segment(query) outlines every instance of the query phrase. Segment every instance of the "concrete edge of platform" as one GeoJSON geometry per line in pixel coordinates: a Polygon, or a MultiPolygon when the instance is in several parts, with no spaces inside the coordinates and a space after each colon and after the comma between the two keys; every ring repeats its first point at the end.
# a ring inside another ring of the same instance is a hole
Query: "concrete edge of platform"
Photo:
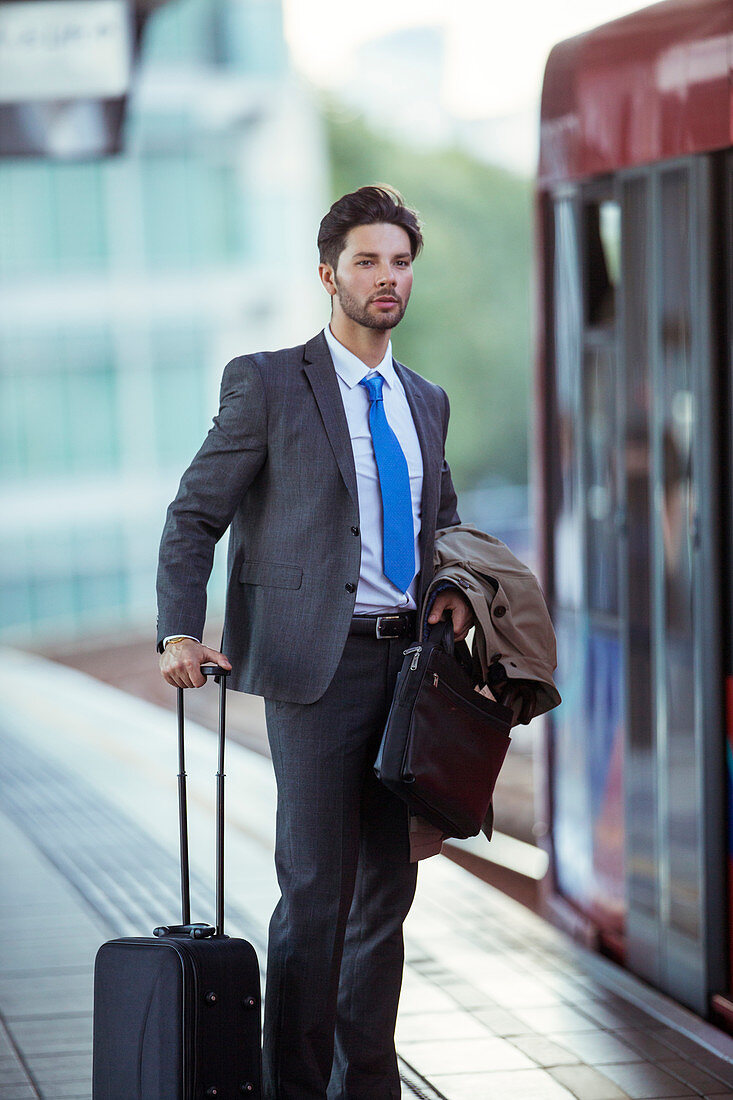
{"type": "Polygon", "coordinates": [[[719,1028],[673,1000],[665,994],[648,985],[639,977],[612,961],[571,940],[573,951],[582,961],[590,976],[610,992],[618,995],[664,1024],[685,1035],[718,1056],[733,1064],[733,1038],[719,1028]]]}
{"type": "Polygon", "coordinates": [[[540,881],[546,874],[549,866],[549,857],[544,850],[526,842],[494,830],[490,842],[482,834],[462,840],[452,839],[445,841],[446,845],[460,852],[465,852],[536,882],[540,881]]]}

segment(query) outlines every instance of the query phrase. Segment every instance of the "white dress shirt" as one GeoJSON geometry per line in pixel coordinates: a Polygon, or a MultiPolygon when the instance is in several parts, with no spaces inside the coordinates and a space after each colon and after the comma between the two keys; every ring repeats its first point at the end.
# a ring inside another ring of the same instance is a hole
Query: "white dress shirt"
{"type": "Polygon", "coordinates": [[[354,614],[372,614],[400,609],[416,609],[416,580],[420,567],[419,537],[421,525],[421,506],[423,471],[422,454],[407,397],[393,364],[391,341],[381,363],[373,370],[337,340],[327,325],[324,333],[336,371],[350,435],[356,472],[361,536],[361,564],[354,614]],[[378,372],[384,380],[383,393],[385,415],[405,455],[409,472],[413,519],[415,558],[415,576],[406,593],[402,593],[383,573],[383,544],[382,501],[378,473],[369,423],[370,398],[364,386],[358,385],[362,379],[378,372]]]}
{"type": "Polygon", "coordinates": [[[421,525],[421,506],[423,471],[422,455],[411,412],[403,386],[394,368],[390,341],[382,361],[374,371],[337,340],[327,325],[323,332],[333,360],[346,415],[356,471],[361,539],[361,565],[354,614],[371,614],[416,608],[417,575],[420,569],[419,537],[421,525]],[[380,373],[384,381],[383,396],[385,415],[404,452],[409,472],[413,519],[415,559],[415,576],[406,593],[402,593],[383,573],[383,548],[382,503],[378,473],[369,423],[370,400],[366,389],[359,385],[362,378],[380,373]]]}

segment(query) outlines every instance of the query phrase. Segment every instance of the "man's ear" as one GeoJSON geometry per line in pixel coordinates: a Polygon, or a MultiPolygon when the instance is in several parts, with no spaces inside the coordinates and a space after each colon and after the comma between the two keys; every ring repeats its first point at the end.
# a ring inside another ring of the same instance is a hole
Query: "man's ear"
{"type": "Polygon", "coordinates": [[[335,274],[334,270],[330,264],[321,262],[318,268],[319,277],[325,289],[332,297],[336,294],[335,274]]]}

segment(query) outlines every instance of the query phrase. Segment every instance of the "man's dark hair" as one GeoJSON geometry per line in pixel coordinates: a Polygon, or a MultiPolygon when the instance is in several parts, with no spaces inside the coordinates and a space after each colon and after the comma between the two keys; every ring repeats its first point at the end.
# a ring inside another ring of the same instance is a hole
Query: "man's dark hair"
{"type": "Polygon", "coordinates": [[[317,240],[321,262],[329,264],[335,271],[340,254],[344,249],[348,232],[357,226],[384,223],[397,225],[405,230],[410,240],[411,254],[413,261],[421,250],[423,243],[420,223],[416,212],[406,206],[402,197],[397,190],[386,185],[360,187],[357,191],[344,195],[334,203],[321,222],[317,240]]]}

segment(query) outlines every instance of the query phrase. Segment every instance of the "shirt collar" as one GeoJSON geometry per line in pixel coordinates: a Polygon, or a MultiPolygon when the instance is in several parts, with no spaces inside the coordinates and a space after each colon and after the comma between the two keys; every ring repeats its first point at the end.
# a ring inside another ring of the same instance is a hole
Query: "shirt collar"
{"type": "MultiPolygon", "coordinates": [[[[336,373],[349,389],[353,389],[366,375],[372,371],[364,362],[337,340],[327,324],[323,332],[330,351],[336,373]]],[[[392,348],[390,339],[383,360],[375,369],[382,377],[389,388],[394,386],[396,378],[392,355],[392,348]]]]}

